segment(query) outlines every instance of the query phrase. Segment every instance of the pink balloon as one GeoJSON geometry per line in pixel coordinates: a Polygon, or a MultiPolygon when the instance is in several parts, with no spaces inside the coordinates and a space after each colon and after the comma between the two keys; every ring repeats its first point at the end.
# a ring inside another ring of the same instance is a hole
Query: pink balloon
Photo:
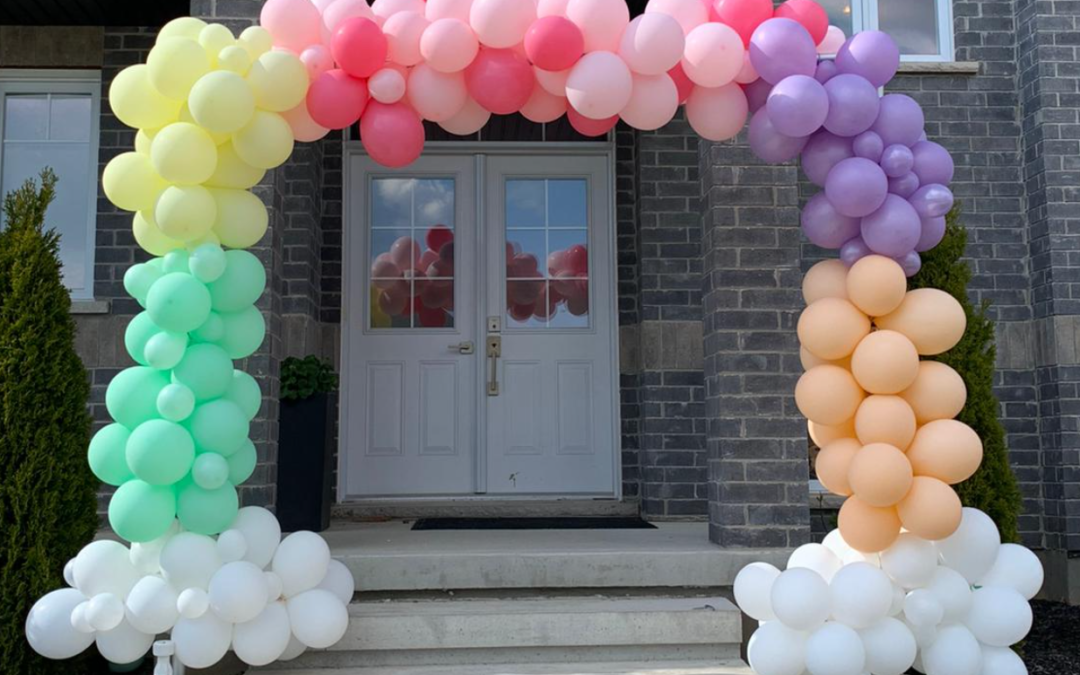
{"type": "Polygon", "coordinates": [[[394,14],[387,19],[381,28],[387,40],[387,60],[405,66],[412,66],[423,60],[420,47],[421,36],[429,24],[422,14],[410,11],[402,11],[394,14]]]}
{"type": "Polygon", "coordinates": [[[676,65],[666,73],[671,77],[677,88],[679,97],[680,104],[685,103],[695,86],[693,82],[687,77],[680,63],[676,65]]]}
{"type": "Polygon", "coordinates": [[[448,120],[460,111],[468,97],[463,73],[442,73],[423,63],[414,67],[409,74],[407,92],[409,102],[422,118],[437,122],[448,120]]]}
{"type": "Polygon", "coordinates": [[[390,250],[390,259],[400,270],[411,270],[418,264],[421,253],[419,243],[411,237],[400,237],[392,243],[390,250]]]}
{"type": "Polygon", "coordinates": [[[537,17],[556,16],[566,17],[566,6],[570,0],[539,0],[537,7],[537,17]]]}
{"type": "Polygon", "coordinates": [[[301,102],[297,107],[279,114],[288,122],[296,140],[302,142],[312,142],[320,139],[328,133],[329,129],[315,122],[311,117],[306,102],[301,102]]]}
{"type": "Polygon", "coordinates": [[[578,112],[587,117],[602,120],[618,114],[628,104],[632,91],[632,78],[629,68],[616,54],[606,51],[588,52],[571,70],[566,84],[567,97],[570,103],[578,112]]]}
{"type": "Polygon", "coordinates": [[[673,80],[665,73],[657,75],[633,74],[633,87],[630,100],[620,113],[620,117],[632,127],[642,130],[654,130],[666,125],[674,117],[679,105],[677,88],[673,80]]]}
{"type": "Polygon", "coordinates": [[[839,27],[830,25],[827,30],[825,37],[817,46],[817,53],[824,55],[836,54],[847,39],[843,30],[839,27]]]}
{"type": "Polygon", "coordinates": [[[446,18],[452,18],[457,19],[467,24],[469,20],[469,16],[472,0],[427,0],[425,10],[425,17],[431,22],[446,18]]]}
{"type": "Polygon", "coordinates": [[[665,73],[679,63],[685,47],[685,37],[681,26],[675,18],[665,14],[654,12],[641,15],[633,19],[622,36],[619,49],[619,55],[633,72],[644,75],[659,75],[665,73]]]}
{"type": "Polygon", "coordinates": [[[566,83],[570,73],[570,69],[553,72],[534,67],[534,74],[537,81],[544,89],[555,96],[566,97],[566,83]]]}
{"type": "Polygon", "coordinates": [[[398,279],[402,278],[402,273],[399,267],[391,260],[387,258],[383,258],[384,253],[373,263],[371,273],[375,286],[381,289],[388,289],[392,287],[396,284],[398,279]]]}
{"type": "Polygon", "coordinates": [[[529,99],[521,109],[521,113],[525,118],[537,123],[545,123],[553,121],[565,114],[567,103],[565,98],[552,95],[537,83],[529,99]]]}
{"type": "Polygon", "coordinates": [[[469,22],[481,44],[485,46],[499,49],[511,47],[521,42],[530,26],[536,18],[536,7],[533,0],[473,0],[469,18],[469,22]]]}
{"type": "Polygon", "coordinates": [[[303,62],[307,69],[310,81],[317,79],[319,75],[332,69],[334,65],[333,57],[328,49],[324,46],[320,44],[307,47],[300,55],[300,60],[303,62]]]}
{"type": "Polygon", "coordinates": [[[364,78],[368,77],[382,67],[386,61],[388,48],[386,38],[377,24],[370,19],[354,17],[343,21],[333,35],[331,42],[331,52],[339,67],[353,77],[364,78]]]}
{"type": "Polygon", "coordinates": [[[428,26],[420,40],[420,52],[428,65],[440,72],[458,72],[467,67],[476,56],[479,50],[479,44],[471,28],[464,22],[455,18],[443,18],[435,21],[428,26]]]}
{"type": "Polygon", "coordinates": [[[686,38],[686,45],[682,63],[685,73],[695,84],[705,87],[719,87],[731,83],[742,69],[746,53],[741,39],[738,33],[730,27],[719,23],[708,23],[695,28],[686,38]]]}
{"type": "Polygon", "coordinates": [[[320,43],[322,38],[321,23],[322,18],[317,8],[308,0],[268,0],[262,7],[260,15],[260,25],[270,32],[276,46],[283,47],[299,54],[308,46],[320,43]]]}
{"type": "Polygon", "coordinates": [[[322,74],[310,86],[307,96],[307,106],[312,119],[318,124],[330,129],[342,129],[354,124],[363,112],[368,100],[368,90],[364,81],[350,76],[342,70],[336,69],[322,74]]]}
{"type": "Polygon", "coordinates": [[[535,78],[532,68],[524,57],[511,50],[483,48],[472,63],[465,71],[465,79],[468,92],[484,109],[496,114],[510,114],[518,111],[528,100],[531,95],[535,78]]]}
{"type": "Polygon", "coordinates": [[[317,8],[320,13],[324,12],[335,0],[311,0],[312,4],[317,8]]]}
{"type": "Polygon", "coordinates": [[[629,24],[629,10],[625,0],[569,0],[566,7],[566,16],[580,28],[584,36],[585,52],[601,51],[599,50],[614,52],[618,50],[620,37],[629,24]]]}
{"type": "Polygon", "coordinates": [[[581,58],[584,48],[584,37],[578,26],[563,16],[547,16],[534,21],[524,37],[524,47],[527,57],[536,67],[549,71],[559,71],[568,69],[581,58]]]}
{"type": "Polygon", "coordinates": [[[328,43],[332,35],[343,22],[350,18],[367,18],[373,21],[377,18],[365,0],[335,0],[324,11],[322,19],[325,30],[324,41],[328,43]]]}
{"type": "Polygon", "coordinates": [[[746,96],[741,87],[733,83],[722,87],[714,88],[695,87],[686,104],[686,113],[687,119],[694,131],[704,138],[714,141],[728,140],[737,136],[744,126],[747,120],[749,108],[746,96]]]}
{"type": "Polygon", "coordinates": [[[406,79],[400,70],[388,66],[376,72],[367,82],[368,89],[372,99],[385,104],[390,104],[401,100],[406,90],[406,79]]]}
{"type": "Polygon", "coordinates": [[[690,33],[693,29],[710,20],[709,12],[702,3],[685,0],[649,0],[646,6],[645,13],[658,13],[670,16],[678,21],[685,35],[690,33]]]}
{"type": "Polygon", "coordinates": [[[567,118],[573,128],[579,133],[585,136],[594,137],[601,136],[607,133],[616,125],[619,119],[617,115],[601,120],[594,119],[583,116],[571,106],[567,107],[567,118]]]}
{"type": "Polygon", "coordinates": [[[375,0],[372,4],[372,10],[375,15],[385,21],[394,15],[400,12],[415,12],[422,15],[425,15],[425,5],[423,0],[375,0]]]}
{"type": "Polygon", "coordinates": [[[735,82],[741,84],[749,84],[759,79],[759,75],[754,67],[747,50],[744,53],[743,65],[739,72],[734,79],[735,82]]]}
{"type": "Polygon", "coordinates": [[[715,0],[714,6],[720,21],[732,28],[740,35],[744,45],[748,45],[755,29],[766,20],[773,18],[773,0],[715,0]]]}
{"type": "Polygon", "coordinates": [[[360,121],[361,139],[364,147],[370,156],[381,165],[393,168],[406,166],[416,160],[422,152],[424,143],[424,126],[415,112],[400,102],[389,105],[371,101],[360,121]]]}
{"type": "Polygon", "coordinates": [[[701,0],[702,5],[705,7],[708,15],[708,21],[713,22],[722,22],[717,12],[712,0],[701,0]]]}
{"type": "Polygon", "coordinates": [[[461,136],[469,136],[475,134],[485,126],[490,117],[491,113],[483,108],[473,99],[469,97],[462,109],[452,118],[439,123],[439,126],[450,133],[461,136]]]}

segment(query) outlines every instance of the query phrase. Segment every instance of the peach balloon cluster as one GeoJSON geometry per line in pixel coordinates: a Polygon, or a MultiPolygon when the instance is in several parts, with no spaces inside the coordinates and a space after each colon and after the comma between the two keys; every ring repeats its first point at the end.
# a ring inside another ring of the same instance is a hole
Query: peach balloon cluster
{"type": "Polygon", "coordinates": [[[974,430],[953,418],[963,409],[967,392],[962,376],[944,363],[919,358],[941,354],[955,346],[964,334],[967,319],[959,301],[943,291],[929,288],[908,291],[904,270],[892,259],[871,254],[849,268],[836,259],[819,263],[808,272],[802,290],[808,306],[797,323],[804,373],[796,386],[796,404],[809,421],[810,436],[821,449],[816,465],[818,478],[829,491],[849,498],[840,510],[839,527],[845,540],[858,551],[878,552],[889,548],[903,529],[933,542],[950,536],[961,523],[961,502],[951,486],[969,478],[982,462],[982,442],[974,430]]]}

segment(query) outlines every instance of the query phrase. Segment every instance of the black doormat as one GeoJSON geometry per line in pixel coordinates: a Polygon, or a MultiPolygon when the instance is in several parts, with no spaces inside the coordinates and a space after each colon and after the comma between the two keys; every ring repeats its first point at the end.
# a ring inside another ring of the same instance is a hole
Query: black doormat
{"type": "Polygon", "coordinates": [[[637,517],[566,517],[562,518],[544,517],[525,517],[521,518],[420,518],[414,524],[411,530],[561,530],[594,529],[655,529],[655,526],[637,517]]]}

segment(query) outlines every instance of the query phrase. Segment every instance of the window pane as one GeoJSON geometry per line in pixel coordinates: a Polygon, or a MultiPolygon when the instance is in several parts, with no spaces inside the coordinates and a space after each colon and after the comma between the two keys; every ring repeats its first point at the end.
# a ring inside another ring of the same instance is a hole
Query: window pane
{"type": "Polygon", "coordinates": [[[373,180],[371,228],[411,228],[412,192],[414,179],[382,178],[373,180]]]}
{"type": "Polygon", "coordinates": [[[49,101],[45,95],[8,95],[5,102],[5,122],[3,139],[8,140],[45,140],[47,132],[48,112],[49,101]]]}
{"type": "Polygon", "coordinates": [[[940,53],[940,47],[938,41],[938,17],[937,0],[878,0],[879,28],[893,37],[899,45],[902,55],[936,55],[940,53]]]}
{"type": "Polygon", "coordinates": [[[508,229],[529,228],[543,228],[545,224],[545,180],[508,180],[506,186],[506,225],[508,229]]]}
{"type": "Polygon", "coordinates": [[[548,219],[550,227],[586,227],[585,219],[587,211],[586,188],[585,180],[554,180],[548,181],[548,219]]]}
{"type": "Polygon", "coordinates": [[[843,30],[846,36],[851,36],[853,32],[852,0],[817,0],[820,5],[827,11],[829,19],[829,23],[838,27],[843,30]]]}
{"type": "Polygon", "coordinates": [[[87,95],[54,95],[51,101],[50,112],[50,139],[68,141],[89,141],[91,128],[91,98],[87,95]]]}

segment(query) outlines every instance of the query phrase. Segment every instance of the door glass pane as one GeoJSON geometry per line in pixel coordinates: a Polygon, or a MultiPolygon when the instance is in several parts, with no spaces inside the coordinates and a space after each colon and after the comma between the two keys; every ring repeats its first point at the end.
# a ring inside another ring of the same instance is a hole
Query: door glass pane
{"type": "Polygon", "coordinates": [[[5,100],[5,120],[3,138],[8,141],[19,140],[45,140],[47,136],[47,131],[49,103],[47,95],[8,95],[5,100]]]}
{"type": "Polygon", "coordinates": [[[820,5],[826,10],[829,19],[829,23],[838,27],[843,30],[846,36],[851,36],[853,33],[853,25],[852,0],[817,0],[820,5]]]}
{"type": "Polygon", "coordinates": [[[84,95],[55,95],[51,97],[50,112],[50,129],[49,136],[51,140],[74,141],[85,141],[89,140],[91,128],[91,97],[84,95]]]}
{"type": "Polygon", "coordinates": [[[372,328],[454,328],[454,238],[455,186],[453,178],[375,178],[372,183],[370,223],[370,324],[372,328]]]}
{"type": "Polygon", "coordinates": [[[899,46],[903,55],[938,55],[940,51],[938,36],[938,12],[937,3],[945,0],[878,0],[879,28],[893,37],[899,46]]]}

